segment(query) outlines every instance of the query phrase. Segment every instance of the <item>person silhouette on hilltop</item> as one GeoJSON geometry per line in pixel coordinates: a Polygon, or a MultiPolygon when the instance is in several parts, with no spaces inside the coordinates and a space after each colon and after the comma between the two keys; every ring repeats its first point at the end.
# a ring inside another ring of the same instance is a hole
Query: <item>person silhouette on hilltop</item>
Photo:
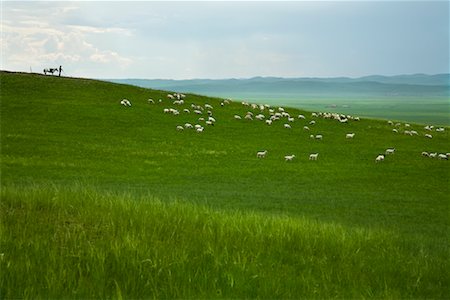
{"type": "Polygon", "coordinates": [[[59,75],[58,75],[60,78],[61,74],[62,70],[63,71],[61,64],[59,67],[59,75]]]}

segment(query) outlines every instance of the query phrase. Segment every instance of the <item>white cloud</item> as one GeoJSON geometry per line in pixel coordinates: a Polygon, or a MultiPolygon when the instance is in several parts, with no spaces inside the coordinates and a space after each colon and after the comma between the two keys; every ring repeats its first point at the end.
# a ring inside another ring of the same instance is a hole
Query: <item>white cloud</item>
{"type": "Polygon", "coordinates": [[[106,64],[110,63],[122,68],[128,67],[132,61],[131,58],[121,55],[113,49],[105,49],[103,45],[98,45],[93,42],[88,42],[88,38],[95,41],[93,37],[107,33],[114,35],[118,38],[131,35],[131,31],[116,27],[106,28],[90,26],[79,26],[65,25],[61,20],[65,14],[78,9],[73,6],[62,7],[58,6],[45,9],[34,11],[34,5],[25,6],[22,2],[18,8],[11,4],[4,5],[5,9],[4,21],[2,23],[2,52],[3,56],[1,68],[21,71],[26,70],[31,66],[36,70],[55,65],[94,64],[106,64]],[[40,15],[45,11],[46,15],[40,15]]]}

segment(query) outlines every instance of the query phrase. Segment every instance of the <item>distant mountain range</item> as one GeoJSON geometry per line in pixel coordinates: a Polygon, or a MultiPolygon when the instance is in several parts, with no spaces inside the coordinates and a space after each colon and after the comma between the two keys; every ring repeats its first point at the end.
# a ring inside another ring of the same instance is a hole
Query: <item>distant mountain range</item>
{"type": "Polygon", "coordinates": [[[268,77],[257,77],[246,79],[202,79],[182,80],[148,79],[105,79],[108,81],[155,89],[174,91],[178,92],[202,94],[211,96],[254,99],[259,98],[302,98],[307,97],[312,98],[331,97],[335,98],[352,97],[370,98],[389,97],[449,97],[450,74],[427,75],[423,74],[387,76],[375,75],[356,78],[341,77],[329,78],[290,78],[268,77]]]}

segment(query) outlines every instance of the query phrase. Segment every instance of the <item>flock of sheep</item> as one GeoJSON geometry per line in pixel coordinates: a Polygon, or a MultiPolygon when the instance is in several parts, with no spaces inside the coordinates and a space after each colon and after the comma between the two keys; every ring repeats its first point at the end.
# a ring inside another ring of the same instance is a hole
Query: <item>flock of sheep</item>
{"type": "MultiPolygon", "coordinates": [[[[253,111],[258,110],[258,114],[248,110],[244,117],[237,114],[233,115],[235,120],[241,120],[243,119],[253,121],[254,119],[265,122],[269,127],[275,122],[285,120],[283,127],[287,129],[292,129],[291,125],[295,120],[283,107],[273,108],[268,105],[253,104],[246,102],[242,102],[243,106],[251,108],[253,111]],[[268,116],[264,115],[268,112],[268,116]]],[[[176,126],[176,131],[194,130],[198,133],[204,132],[206,126],[200,125],[204,123],[207,126],[214,126],[217,120],[213,115],[213,106],[209,104],[199,105],[192,103],[190,107],[182,110],[183,114],[188,114],[193,113],[199,115],[198,124],[185,123],[185,124],[176,126]]],[[[312,118],[321,118],[335,120],[342,124],[346,124],[350,121],[360,121],[360,118],[342,114],[323,112],[314,112],[310,114],[312,118]]],[[[172,104],[177,107],[185,104],[185,95],[180,93],[167,94],[168,99],[173,101],[172,104]]],[[[423,151],[422,156],[448,160],[450,153],[443,154],[441,153],[430,153],[423,151]]],[[[385,153],[377,155],[374,162],[379,162],[384,161],[386,156],[394,154],[396,148],[387,148],[385,153]]],[[[181,114],[180,109],[174,108],[164,108],[163,113],[177,116],[181,114]]],[[[420,134],[416,131],[410,129],[411,125],[406,123],[405,126],[404,134],[411,136],[420,134]]],[[[399,134],[401,124],[388,121],[388,124],[395,127],[392,131],[399,134]]],[[[265,158],[268,152],[266,150],[256,152],[256,158],[265,158]]],[[[303,126],[303,130],[310,131],[310,126],[316,125],[316,120],[311,120],[308,125],[303,126]]],[[[310,139],[323,140],[323,134],[317,134],[315,135],[310,135],[310,139]]],[[[131,101],[124,99],[119,103],[126,107],[131,107],[131,101]]],[[[319,153],[311,153],[308,160],[317,161],[319,153]]],[[[286,162],[291,161],[297,156],[294,154],[284,156],[286,162]]],[[[355,133],[346,133],[345,139],[354,139],[355,133]]],[[[423,128],[430,133],[434,128],[434,126],[428,125],[423,128]]],[[[231,100],[225,100],[219,104],[222,106],[229,105],[231,100]]],[[[443,126],[435,129],[436,132],[445,132],[443,126]]],[[[299,114],[296,118],[306,120],[305,115],[299,114]]],[[[432,135],[425,132],[424,137],[431,139],[432,135]]],[[[154,99],[148,99],[148,104],[155,104],[154,99]]],[[[162,98],[157,101],[162,104],[162,98]]]]}

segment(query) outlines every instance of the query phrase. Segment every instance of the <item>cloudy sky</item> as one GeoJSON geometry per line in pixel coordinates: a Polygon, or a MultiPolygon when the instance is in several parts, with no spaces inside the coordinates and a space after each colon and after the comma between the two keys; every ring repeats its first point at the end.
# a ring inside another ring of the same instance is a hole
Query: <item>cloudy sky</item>
{"type": "Polygon", "coordinates": [[[42,68],[62,65],[66,75],[95,78],[155,78],[178,79],[203,78],[245,78],[257,76],[303,77],[307,76],[324,77],[345,76],[356,77],[374,74],[388,75],[422,73],[433,74],[449,72],[449,1],[364,1],[252,1],[246,2],[192,1],[122,1],[83,1],[79,2],[61,1],[2,1],[1,40],[1,70],[42,72],[42,68]]]}

